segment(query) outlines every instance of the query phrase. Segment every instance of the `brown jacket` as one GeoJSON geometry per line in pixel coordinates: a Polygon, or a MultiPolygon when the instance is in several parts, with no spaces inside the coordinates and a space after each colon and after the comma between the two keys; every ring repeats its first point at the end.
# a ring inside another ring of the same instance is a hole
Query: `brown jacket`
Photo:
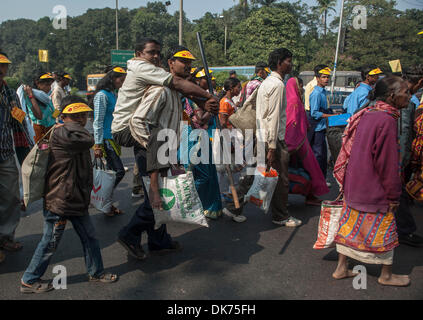
{"type": "Polygon", "coordinates": [[[93,184],[93,173],[90,149],[94,145],[94,140],[91,134],[79,124],[74,122],[69,122],[54,130],[50,142],[51,151],[49,159],[46,178],[45,195],[45,208],[53,213],[63,216],[82,216],[88,214],[88,208],[90,201],[90,195],[93,184]]]}

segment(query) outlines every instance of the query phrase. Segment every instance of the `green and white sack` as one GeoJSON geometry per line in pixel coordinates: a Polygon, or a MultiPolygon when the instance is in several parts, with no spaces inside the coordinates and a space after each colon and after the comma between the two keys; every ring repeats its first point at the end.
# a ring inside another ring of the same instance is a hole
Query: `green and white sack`
{"type": "MultiPolygon", "coordinates": [[[[153,209],[155,220],[155,229],[158,229],[162,224],[173,221],[204,226],[208,227],[207,219],[204,217],[202,204],[196,189],[192,172],[190,171],[180,175],[164,177],[159,177],[159,190],[163,204],[163,210],[153,209]]],[[[142,177],[147,191],[149,190],[150,184],[150,177],[142,177]]]]}

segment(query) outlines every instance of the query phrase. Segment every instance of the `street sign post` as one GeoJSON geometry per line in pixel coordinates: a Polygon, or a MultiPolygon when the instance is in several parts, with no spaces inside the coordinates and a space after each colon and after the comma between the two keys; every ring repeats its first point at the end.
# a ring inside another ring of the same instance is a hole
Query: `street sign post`
{"type": "Polygon", "coordinates": [[[134,56],[134,51],[132,50],[111,50],[111,64],[115,66],[125,67],[126,69],[127,65],[127,61],[133,58],[134,56]]]}

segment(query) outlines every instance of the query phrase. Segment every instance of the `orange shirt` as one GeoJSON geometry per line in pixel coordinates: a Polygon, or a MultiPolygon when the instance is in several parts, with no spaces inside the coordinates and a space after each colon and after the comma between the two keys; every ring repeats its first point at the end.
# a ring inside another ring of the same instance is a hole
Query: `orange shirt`
{"type": "MultiPolygon", "coordinates": [[[[222,98],[220,102],[219,115],[219,120],[222,120],[221,115],[224,114],[228,116],[228,117],[232,115],[235,111],[235,104],[230,100],[225,97],[223,98],[222,98]]],[[[229,121],[230,120],[227,120],[226,125],[226,127],[231,129],[232,127],[232,126],[229,121]]]]}

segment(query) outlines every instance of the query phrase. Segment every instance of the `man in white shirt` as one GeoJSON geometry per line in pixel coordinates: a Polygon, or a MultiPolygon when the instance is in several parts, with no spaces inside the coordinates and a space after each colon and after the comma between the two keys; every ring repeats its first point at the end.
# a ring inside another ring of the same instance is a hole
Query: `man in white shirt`
{"type": "MultiPolygon", "coordinates": [[[[289,185],[288,173],[289,155],[285,140],[286,118],[286,94],[283,79],[292,69],[292,54],[288,49],[280,48],[271,52],[269,56],[269,66],[272,71],[270,75],[264,80],[258,90],[257,96],[256,111],[257,137],[259,141],[265,142],[267,151],[266,160],[267,168],[272,167],[278,171],[279,179],[271,202],[272,214],[272,222],[279,225],[294,227],[301,225],[301,221],[288,215],[287,205],[288,201],[289,185]]],[[[254,180],[254,176],[246,176],[240,183],[237,190],[240,199],[245,195],[254,180]]],[[[241,216],[242,208],[236,209],[231,204],[228,209],[224,209],[225,213],[233,216],[236,222],[236,217],[241,216]]]]}
{"type": "Polygon", "coordinates": [[[114,138],[120,145],[129,146],[133,142],[127,142],[123,141],[123,137],[129,136],[122,133],[124,132],[129,133],[129,121],[135,111],[139,105],[148,87],[152,85],[160,85],[168,87],[182,93],[186,96],[207,99],[207,101],[199,102],[199,106],[207,111],[218,114],[218,101],[214,96],[195,84],[178,76],[173,75],[160,67],[161,47],[159,42],[153,39],[146,38],[136,45],[135,51],[137,56],[128,61],[128,65],[127,76],[123,85],[119,90],[118,97],[113,115],[114,119],[111,127],[114,138]]]}

